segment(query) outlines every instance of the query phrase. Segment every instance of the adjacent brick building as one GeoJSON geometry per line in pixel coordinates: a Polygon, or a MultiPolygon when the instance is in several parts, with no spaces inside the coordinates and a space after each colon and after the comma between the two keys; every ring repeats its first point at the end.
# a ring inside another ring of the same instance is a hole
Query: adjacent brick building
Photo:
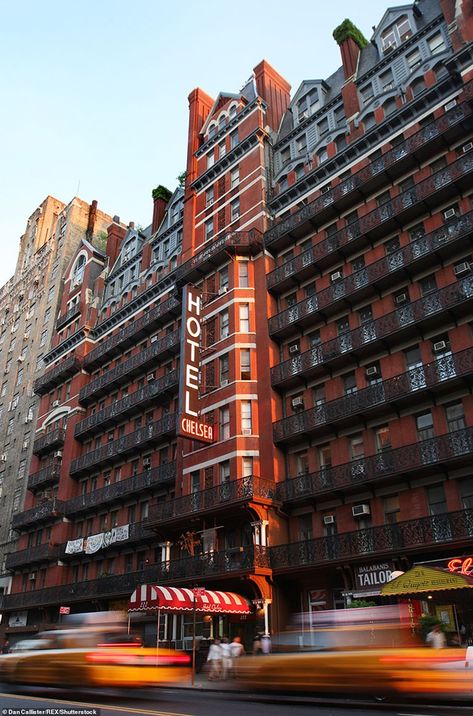
{"type": "MultiPolygon", "coordinates": [[[[238,591],[256,606],[253,619],[224,627],[252,633],[257,625],[277,630],[292,612],[345,606],[353,597],[370,594],[375,600],[388,573],[420,561],[455,557],[471,548],[473,484],[471,468],[473,406],[470,391],[473,358],[471,246],[472,141],[470,7],[423,1],[387,10],[369,43],[347,21],[334,32],[341,49],[342,67],[326,80],[305,80],[291,98],[289,84],[263,60],[239,93],[209,98],[200,88],[191,92],[186,179],[183,191],[156,190],[152,225],[144,231],[111,223],[105,254],[84,241],[65,274],[59,330],[46,359],[48,369],[35,385],[41,399],[26,510],[15,517],[14,527],[21,532],[19,550],[6,565],[14,572],[13,593],[4,598],[3,612],[27,611],[30,626],[57,622],[60,604],[75,610],[125,608],[135,587],[147,583],[238,591]],[[182,287],[189,282],[201,288],[203,304],[200,393],[202,418],[215,426],[217,440],[209,446],[177,436],[182,287]],[[37,492],[45,476],[52,498],[40,503],[37,492]],[[65,321],[71,310],[78,324],[71,333],[65,321]]],[[[185,615],[163,620],[161,637],[182,646],[190,633],[185,615]]],[[[155,623],[144,621],[143,630],[156,630],[155,623]]]]}

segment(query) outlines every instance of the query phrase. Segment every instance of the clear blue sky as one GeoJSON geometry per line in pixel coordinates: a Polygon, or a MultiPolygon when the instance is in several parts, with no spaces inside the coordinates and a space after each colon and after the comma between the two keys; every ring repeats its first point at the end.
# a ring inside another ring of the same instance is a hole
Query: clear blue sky
{"type": "Polygon", "coordinates": [[[84,0],[80,4],[59,0],[0,0],[0,23],[3,30],[0,45],[2,111],[0,115],[0,286],[13,274],[20,237],[28,217],[48,193],[67,203],[76,194],[85,200],[97,199],[102,210],[145,226],[150,223],[152,210],[151,191],[158,183],[173,189],[178,175],[185,169],[188,103],[187,96],[198,85],[214,98],[220,90],[238,92],[258,61],[265,58],[291,83],[294,92],[303,79],[326,78],[341,65],[339,50],[331,35],[334,28],[348,16],[369,39],[388,5],[387,0],[337,1],[301,0],[293,4],[283,0],[243,0],[225,5],[215,0],[183,0],[179,3],[160,0],[84,0]]]}

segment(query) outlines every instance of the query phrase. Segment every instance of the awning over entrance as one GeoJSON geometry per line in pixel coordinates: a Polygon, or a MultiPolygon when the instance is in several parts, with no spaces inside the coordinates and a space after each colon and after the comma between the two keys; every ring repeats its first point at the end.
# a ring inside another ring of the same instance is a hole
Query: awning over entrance
{"type": "Polygon", "coordinates": [[[453,573],[432,567],[417,565],[412,568],[400,576],[388,582],[381,587],[381,596],[393,595],[410,594],[464,588],[473,588],[473,578],[467,575],[453,573]]]}
{"type": "Polygon", "coordinates": [[[247,600],[237,594],[231,592],[213,591],[198,588],[194,590],[188,588],[168,587],[147,584],[138,586],[130,597],[128,612],[156,611],[161,610],[166,611],[193,611],[195,598],[195,611],[207,613],[212,612],[219,613],[246,614],[250,613],[250,606],[247,600]]]}

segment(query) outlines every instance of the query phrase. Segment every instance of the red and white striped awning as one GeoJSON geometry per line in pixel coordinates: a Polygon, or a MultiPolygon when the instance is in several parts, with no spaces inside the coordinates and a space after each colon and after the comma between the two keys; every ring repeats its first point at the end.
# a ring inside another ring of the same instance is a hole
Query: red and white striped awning
{"type": "Polygon", "coordinates": [[[193,611],[195,598],[195,611],[207,613],[212,612],[219,613],[250,614],[250,605],[246,599],[237,594],[230,592],[208,590],[201,588],[195,589],[171,587],[146,584],[137,587],[131,596],[129,603],[128,611],[132,612],[165,610],[172,611],[193,611]]]}

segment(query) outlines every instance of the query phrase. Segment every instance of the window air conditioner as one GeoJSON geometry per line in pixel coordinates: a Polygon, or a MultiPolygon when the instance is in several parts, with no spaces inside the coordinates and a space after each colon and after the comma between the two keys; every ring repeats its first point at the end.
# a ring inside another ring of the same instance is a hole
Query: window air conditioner
{"type": "Polygon", "coordinates": [[[444,211],[444,218],[447,219],[451,218],[456,216],[456,209],[454,208],[450,208],[444,211]]]}
{"type": "Polygon", "coordinates": [[[62,452],[62,451],[57,450],[54,454],[54,458],[58,458],[58,459],[62,458],[63,453],[62,452]]]}
{"type": "Polygon", "coordinates": [[[226,287],[220,287],[218,291],[218,295],[222,295],[228,292],[228,288],[226,287]]]}
{"type": "Polygon", "coordinates": [[[408,300],[408,295],[405,293],[401,293],[396,296],[394,300],[397,305],[400,305],[407,302],[408,300]]]}
{"type": "Polygon", "coordinates": [[[471,141],[463,145],[462,150],[463,153],[466,153],[470,151],[473,147],[473,142],[471,141]]]}
{"type": "Polygon", "coordinates": [[[155,335],[151,337],[151,343],[153,343],[157,341],[158,339],[159,338],[155,335]]]}
{"type": "Polygon", "coordinates": [[[445,111],[449,111],[451,109],[456,106],[457,103],[455,99],[454,99],[450,101],[445,105],[444,104],[444,109],[445,111]]]}
{"type": "Polygon", "coordinates": [[[28,416],[23,419],[24,424],[28,424],[30,421],[29,417],[28,416]]]}
{"type": "Polygon", "coordinates": [[[30,333],[29,332],[25,332],[23,338],[24,340],[28,340],[30,336],[30,333]]]}
{"type": "Polygon", "coordinates": [[[462,275],[465,273],[469,272],[470,268],[470,266],[469,262],[463,262],[454,266],[454,274],[457,276],[462,275]]]}
{"type": "Polygon", "coordinates": [[[436,352],[440,352],[446,349],[447,345],[446,341],[442,340],[442,341],[435,342],[433,345],[433,351],[436,352]]]}
{"type": "Polygon", "coordinates": [[[222,379],[220,382],[220,387],[222,387],[228,385],[229,381],[228,379],[222,379]]]}
{"type": "Polygon", "coordinates": [[[0,454],[0,462],[6,462],[7,460],[7,454],[3,453],[4,454],[0,454]]]}
{"type": "Polygon", "coordinates": [[[31,572],[29,575],[29,580],[32,581],[36,580],[36,572],[31,572]]]}
{"type": "Polygon", "coordinates": [[[342,278],[342,272],[340,271],[335,271],[335,272],[331,274],[331,281],[333,282],[342,278]]]}
{"type": "Polygon", "coordinates": [[[154,372],[152,372],[147,375],[147,381],[150,382],[154,381],[155,380],[155,376],[154,372]]]}
{"type": "Polygon", "coordinates": [[[58,400],[54,400],[52,404],[52,406],[53,408],[61,406],[60,405],[60,401],[58,400]]]}
{"type": "Polygon", "coordinates": [[[248,428],[244,428],[243,430],[242,428],[242,435],[250,435],[252,434],[252,430],[248,428]]]}
{"type": "Polygon", "coordinates": [[[333,515],[324,515],[323,517],[323,521],[324,525],[330,525],[335,523],[335,516],[333,515]]]}
{"type": "Polygon", "coordinates": [[[353,517],[359,517],[366,516],[370,515],[370,506],[366,504],[359,504],[361,505],[356,505],[352,507],[352,511],[353,517]]]}
{"type": "Polygon", "coordinates": [[[289,353],[291,354],[295,354],[299,353],[299,346],[298,344],[294,344],[289,346],[289,353]]]}
{"type": "Polygon", "coordinates": [[[378,374],[378,370],[377,366],[371,366],[366,369],[366,376],[371,376],[376,375],[378,374]]]}
{"type": "Polygon", "coordinates": [[[302,396],[297,396],[292,399],[292,406],[293,408],[297,408],[304,407],[304,400],[302,396]]]}
{"type": "Polygon", "coordinates": [[[25,358],[23,355],[19,355],[17,359],[17,362],[24,362],[25,358]]]}
{"type": "Polygon", "coordinates": [[[22,449],[24,450],[28,449],[29,443],[28,441],[24,441],[23,444],[22,449]]]}

